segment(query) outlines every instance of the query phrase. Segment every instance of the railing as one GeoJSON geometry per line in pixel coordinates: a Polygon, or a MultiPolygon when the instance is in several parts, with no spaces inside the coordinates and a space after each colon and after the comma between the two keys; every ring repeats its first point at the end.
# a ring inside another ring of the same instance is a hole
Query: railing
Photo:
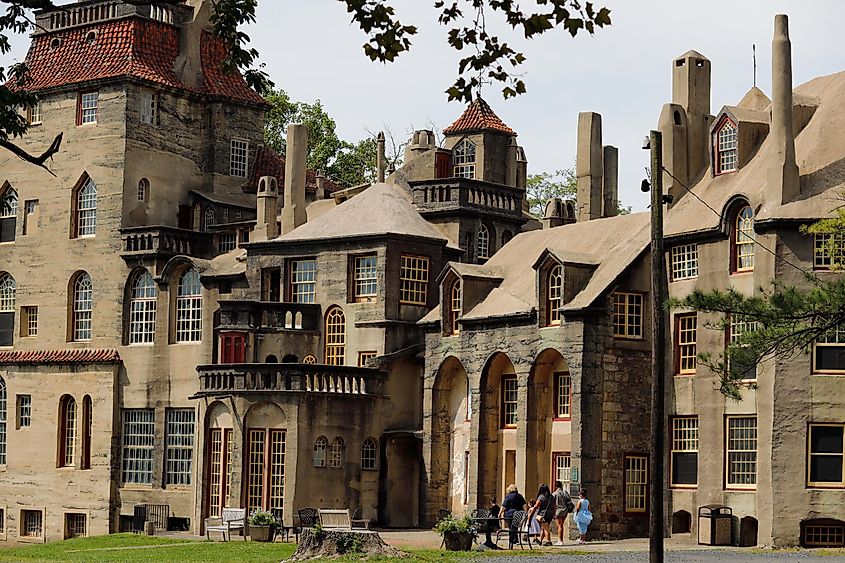
{"type": "Polygon", "coordinates": [[[158,254],[198,256],[205,256],[210,254],[212,249],[213,235],[209,233],[170,227],[153,226],[149,227],[129,227],[121,230],[122,240],[122,256],[128,256],[158,254]]]}
{"type": "Polygon", "coordinates": [[[320,321],[322,316],[320,304],[295,303],[245,300],[220,300],[219,305],[219,323],[216,328],[224,327],[231,329],[278,329],[309,331],[319,331],[320,321]]]}
{"type": "Polygon", "coordinates": [[[192,8],[183,4],[159,5],[149,5],[135,4],[119,0],[90,0],[76,4],[67,4],[36,13],[36,24],[34,35],[46,33],[134,15],[138,15],[169,24],[178,24],[189,18],[192,8]]]}
{"type": "Polygon", "coordinates": [[[64,7],[61,11],[57,11],[49,14],[47,30],[56,30],[100,21],[115,18],[119,15],[119,8],[123,2],[108,2],[98,4],[75,7],[64,7]]]}
{"type": "Polygon", "coordinates": [[[435,211],[451,209],[476,207],[495,211],[506,215],[521,216],[523,192],[517,188],[468,179],[450,178],[446,179],[410,183],[415,206],[421,211],[435,211]]]}
{"type": "Polygon", "coordinates": [[[335,366],[312,364],[272,364],[249,364],[201,365],[197,367],[200,380],[200,395],[213,395],[243,392],[293,392],[353,396],[383,396],[387,374],[379,369],[342,366],[335,366]]]}

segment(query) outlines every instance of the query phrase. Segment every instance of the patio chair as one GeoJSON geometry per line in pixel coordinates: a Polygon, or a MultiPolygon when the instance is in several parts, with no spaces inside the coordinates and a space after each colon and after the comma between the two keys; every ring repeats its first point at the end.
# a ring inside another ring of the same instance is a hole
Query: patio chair
{"type": "Polygon", "coordinates": [[[489,523],[486,519],[490,517],[490,510],[483,508],[477,508],[470,511],[470,516],[473,520],[473,531],[474,529],[473,541],[478,544],[478,532],[486,532],[489,523]],[[476,521],[478,520],[483,520],[483,522],[476,521]]]}
{"type": "Polygon", "coordinates": [[[223,508],[221,516],[206,518],[205,523],[206,536],[210,541],[210,532],[221,532],[223,537],[223,541],[230,541],[232,531],[237,531],[244,535],[245,530],[246,510],[242,508],[223,508]]]}
{"type": "Polygon", "coordinates": [[[351,519],[351,528],[358,528],[369,529],[370,521],[371,520],[362,518],[362,509],[359,505],[352,514],[351,519]]]}
{"type": "Polygon", "coordinates": [[[532,550],[530,534],[522,531],[523,526],[529,529],[528,514],[526,511],[517,511],[512,518],[512,527],[518,530],[517,539],[520,549],[524,549],[522,538],[524,533],[529,550],[532,550]]]}
{"type": "Polygon", "coordinates": [[[315,508],[303,508],[297,510],[297,514],[299,521],[299,525],[294,528],[295,537],[298,544],[298,539],[299,535],[303,529],[313,527],[319,520],[319,511],[315,508]]]}

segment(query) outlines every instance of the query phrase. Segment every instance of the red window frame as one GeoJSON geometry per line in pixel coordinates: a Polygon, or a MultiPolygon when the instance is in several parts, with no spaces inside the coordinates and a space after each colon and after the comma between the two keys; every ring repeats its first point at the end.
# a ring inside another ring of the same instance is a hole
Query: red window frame
{"type": "Polygon", "coordinates": [[[232,364],[245,363],[246,359],[246,334],[242,332],[220,332],[220,353],[219,355],[221,364],[232,364]]]}

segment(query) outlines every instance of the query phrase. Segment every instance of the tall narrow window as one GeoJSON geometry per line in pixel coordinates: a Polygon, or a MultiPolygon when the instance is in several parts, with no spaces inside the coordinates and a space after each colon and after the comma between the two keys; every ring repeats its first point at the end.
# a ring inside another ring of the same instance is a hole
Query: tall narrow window
{"type": "Polygon", "coordinates": [[[121,463],[123,484],[152,484],[154,444],[154,409],[123,409],[122,414],[122,458],[121,463]]]}
{"type": "Polygon", "coordinates": [[[190,268],[181,275],[178,285],[176,304],[176,342],[199,342],[202,338],[202,288],[199,274],[196,269],[190,268]]]}
{"type": "Polygon", "coordinates": [[[16,222],[18,207],[18,195],[15,189],[11,188],[7,182],[0,193],[0,242],[14,242],[16,234],[16,222]]]}
{"type": "Polygon", "coordinates": [[[129,335],[129,344],[147,344],[153,342],[155,335],[157,287],[149,271],[144,271],[136,276],[131,288],[129,335]]]}
{"type": "Polygon", "coordinates": [[[613,325],[614,329],[614,337],[618,338],[639,339],[643,338],[643,308],[644,298],[642,294],[626,292],[616,292],[613,294],[614,306],[613,325]]]}
{"type": "Polygon", "coordinates": [[[690,314],[681,314],[677,315],[675,321],[676,325],[675,329],[676,345],[676,373],[683,375],[688,375],[695,374],[697,362],[697,317],[695,313],[690,314]]]}
{"type": "Polygon", "coordinates": [[[553,454],[552,464],[553,470],[552,481],[561,481],[562,484],[565,491],[569,491],[571,480],[571,452],[561,452],[553,454]]]}
{"type": "Polygon", "coordinates": [[[332,307],[326,315],[325,326],[325,349],[324,362],[328,365],[345,365],[345,317],[341,307],[332,307]]]}
{"type": "Polygon", "coordinates": [[[228,506],[228,488],[231,457],[232,429],[213,428],[209,430],[209,513],[212,517],[221,515],[224,507],[228,506]]]}
{"type": "Polygon", "coordinates": [[[139,181],[138,185],[137,200],[140,202],[148,202],[149,198],[150,184],[148,179],[143,178],[139,181]]]}
{"type": "Polygon", "coordinates": [[[569,373],[561,372],[554,373],[555,383],[555,409],[554,418],[561,419],[569,419],[571,416],[571,402],[572,394],[571,377],[569,373]]]}
{"type": "Polygon", "coordinates": [[[490,235],[488,227],[486,225],[482,224],[477,235],[476,254],[477,259],[482,260],[487,260],[490,255],[490,235]]]}
{"type": "Polygon", "coordinates": [[[295,303],[314,303],[316,294],[316,275],[317,271],[316,260],[312,259],[307,259],[303,260],[294,260],[290,262],[289,290],[291,301],[295,303]]]}
{"type": "Polygon", "coordinates": [[[448,326],[448,333],[454,335],[459,334],[460,330],[459,321],[462,311],[462,290],[461,279],[456,279],[450,287],[448,326]]]}
{"type": "Polygon", "coordinates": [[[85,395],[83,399],[82,413],[82,458],[81,469],[90,469],[91,465],[91,459],[93,415],[92,400],[89,395],[85,395]]]}
{"type": "Polygon", "coordinates": [[[355,300],[362,301],[370,301],[377,296],[377,255],[355,256],[353,262],[354,285],[353,292],[355,300]]]}
{"type": "Polygon", "coordinates": [[[142,123],[155,125],[157,124],[158,112],[158,95],[154,92],[145,92],[142,93],[141,108],[141,113],[140,115],[142,123]]]}
{"type": "Polygon", "coordinates": [[[751,489],[756,488],[757,462],[757,418],[753,416],[749,417],[742,417],[732,416],[727,418],[726,455],[726,485],[730,488],[736,488],[751,489]]]}
{"type": "Polygon", "coordinates": [[[77,412],[75,400],[70,396],[65,395],[60,402],[60,423],[59,466],[69,467],[75,465],[75,460],[74,458],[75,450],[77,412]]]}
{"type": "Polygon", "coordinates": [[[7,389],[5,381],[1,376],[0,379],[0,466],[6,465],[7,429],[7,389]]]}
{"type": "Polygon", "coordinates": [[[262,300],[265,301],[277,302],[281,301],[281,272],[280,268],[266,268],[261,270],[261,292],[262,300]]]}
{"type": "Polygon", "coordinates": [[[77,118],[77,125],[83,125],[93,123],[97,123],[98,119],[98,101],[99,95],[97,91],[92,92],[86,92],[79,95],[77,118]]]}
{"type": "Polygon", "coordinates": [[[42,124],[42,107],[41,100],[37,100],[32,106],[27,109],[27,120],[30,125],[38,125],[42,124]]]}
{"type": "Polygon", "coordinates": [[[76,206],[75,223],[75,237],[89,237],[96,235],[97,211],[97,187],[95,182],[89,178],[77,189],[75,201],[76,206]]]}
{"type": "Polygon", "coordinates": [[[546,310],[547,326],[557,326],[561,324],[561,315],[560,311],[562,304],[562,265],[556,264],[550,268],[547,276],[546,293],[546,310]]]}
{"type": "Polygon", "coordinates": [[[263,508],[264,486],[265,448],[265,429],[249,429],[248,434],[247,483],[247,504],[249,512],[263,508]]]}
{"type": "Polygon", "coordinates": [[[647,486],[648,480],[648,457],[639,455],[625,455],[625,512],[643,513],[646,512],[648,504],[647,486]]]}
{"type": "Polygon", "coordinates": [[[18,428],[27,428],[31,426],[31,395],[27,394],[25,395],[17,395],[17,404],[18,428]]]}
{"type": "Polygon", "coordinates": [[[361,468],[364,470],[376,470],[377,450],[377,442],[371,438],[366,438],[363,443],[362,448],[361,468]]]}
{"type": "Polygon", "coordinates": [[[735,226],[732,238],[733,246],[732,251],[733,263],[733,267],[732,271],[736,272],[751,271],[754,267],[754,248],[755,244],[754,233],[754,220],[753,211],[750,206],[744,206],[738,212],[736,218],[735,226]]]}
{"type": "Polygon", "coordinates": [[[14,277],[3,271],[0,275],[0,346],[12,346],[14,338],[14,331],[16,300],[16,283],[14,277]]]}
{"type": "Polygon", "coordinates": [[[698,416],[693,416],[673,417],[671,427],[672,431],[671,440],[671,486],[697,486],[698,450],[699,439],[698,434],[698,416]]]}
{"type": "Polygon", "coordinates": [[[345,448],[343,439],[337,436],[332,442],[329,448],[328,455],[328,468],[339,468],[343,467],[344,453],[345,448]]]}
{"type": "Polygon", "coordinates": [[[248,158],[249,146],[248,141],[237,139],[232,139],[231,143],[230,162],[230,175],[237,177],[246,177],[248,168],[248,158]]]}
{"type": "Polygon", "coordinates": [[[31,200],[26,200],[24,204],[24,220],[22,228],[22,235],[32,234],[36,230],[38,222],[36,212],[38,208],[38,200],[35,199],[31,200]]]}
{"type": "Polygon", "coordinates": [[[671,247],[671,280],[676,281],[698,277],[698,253],[697,244],[687,244],[685,245],[679,245],[671,247]]]}
{"type": "Polygon", "coordinates": [[[93,287],[90,277],[86,272],[81,272],[75,279],[73,285],[72,316],[72,341],[90,341],[92,337],[93,292],[93,287]]]}
{"type": "Polygon", "coordinates": [[[190,485],[192,481],[192,468],[195,425],[195,409],[183,409],[170,409],[166,411],[166,437],[165,485],[190,485]]]}
{"type": "Polygon", "coordinates": [[[323,436],[319,436],[315,442],[313,457],[313,463],[314,467],[326,467],[327,459],[328,439],[323,436]]]}
{"type": "Polygon", "coordinates": [[[463,139],[452,149],[452,155],[453,173],[455,177],[472,179],[475,178],[476,150],[476,145],[468,139],[463,139]]]}
{"type": "Polygon", "coordinates": [[[283,508],[284,488],[284,471],[286,430],[268,429],[249,429],[248,434],[248,454],[246,467],[247,503],[249,511],[260,509],[271,511],[275,515],[280,515],[283,508]]]}
{"type": "Polygon", "coordinates": [[[715,170],[716,174],[720,174],[737,170],[738,164],[737,141],[737,127],[731,120],[726,118],[721,126],[717,129],[715,142],[716,148],[716,155],[715,170]]]}
{"type": "Polygon", "coordinates": [[[203,230],[208,231],[212,227],[216,225],[215,211],[212,207],[208,207],[205,211],[203,217],[203,230]]]}
{"type": "Polygon", "coordinates": [[[807,461],[808,465],[808,486],[823,488],[845,488],[845,424],[810,424],[809,428],[807,461]]]}
{"type": "Polygon", "coordinates": [[[427,302],[429,271],[429,258],[423,256],[401,255],[400,282],[400,304],[421,305],[425,305],[427,302]]]}
{"type": "Polygon", "coordinates": [[[506,375],[502,377],[502,412],[503,426],[506,428],[514,428],[517,426],[518,416],[517,412],[518,404],[518,381],[516,375],[506,375]]]}

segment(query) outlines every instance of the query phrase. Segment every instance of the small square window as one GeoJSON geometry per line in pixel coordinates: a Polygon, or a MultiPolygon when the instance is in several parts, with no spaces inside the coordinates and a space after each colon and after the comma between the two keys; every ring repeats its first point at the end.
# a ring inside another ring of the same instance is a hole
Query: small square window
{"type": "Polygon", "coordinates": [[[87,536],[87,515],[83,513],[65,513],[65,539],[68,539],[87,536]]]}
{"type": "Polygon", "coordinates": [[[619,338],[642,339],[643,337],[644,300],[643,295],[638,293],[617,292],[613,294],[614,304],[613,324],[614,328],[614,337],[619,338]]]}
{"type": "Polygon", "coordinates": [[[676,281],[698,277],[698,253],[697,244],[688,244],[675,246],[671,248],[671,280],[676,281]]]}
{"type": "Polygon", "coordinates": [[[369,361],[377,357],[377,351],[363,351],[358,353],[358,367],[367,367],[369,361]]]}
{"type": "Polygon", "coordinates": [[[21,510],[20,531],[20,536],[28,538],[39,538],[43,537],[43,512],[40,510],[21,510]]]}
{"type": "Polygon", "coordinates": [[[98,91],[81,93],[80,95],[79,102],[78,121],[78,125],[97,123],[98,119],[98,91]]]}
{"type": "Polygon", "coordinates": [[[33,337],[38,335],[38,306],[26,306],[22,308],[21,331],[21,337],[33,337]]]}

